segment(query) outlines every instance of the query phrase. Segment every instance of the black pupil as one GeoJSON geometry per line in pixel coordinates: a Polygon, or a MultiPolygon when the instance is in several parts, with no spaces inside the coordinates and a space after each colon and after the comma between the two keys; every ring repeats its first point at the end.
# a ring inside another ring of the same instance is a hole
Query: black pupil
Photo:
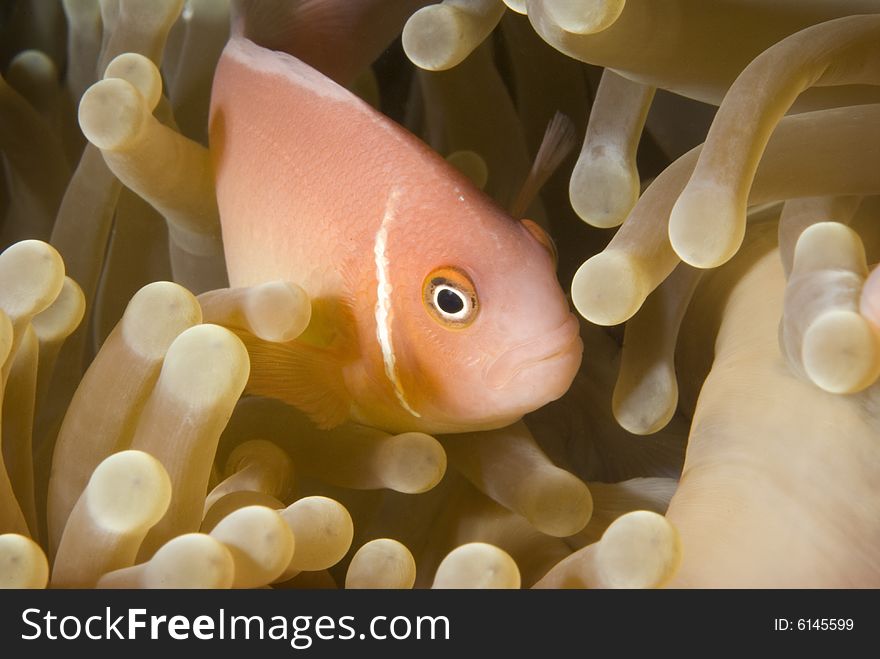
{"type": "Polygon", "coordinates": [[[464,307],[464,301],[460,295],[448,289],[442,289],[437,296],[437,303],[439,307],[444,313],[455,314],[461,311],[464,307]]]}

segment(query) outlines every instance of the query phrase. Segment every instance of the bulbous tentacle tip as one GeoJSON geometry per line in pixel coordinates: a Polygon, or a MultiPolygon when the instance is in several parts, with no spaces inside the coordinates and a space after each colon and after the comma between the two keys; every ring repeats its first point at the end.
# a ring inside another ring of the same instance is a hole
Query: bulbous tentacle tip
{"type": "Polygon", "coordinates": [[[623,11],[626,4],[625,0],[541,0],[548,15],[559,27],[568,32],[582,35],[599,33],[611,27],[618,19],[623,11]]]}
{"type": "Polygon", "coordinates": [[[123,53],[112,60],[108,65],[103,75],[103,79],[119,79],[126,80],[140,92],[145,101],[147,106],[151,111],[155,109],[161,97],[163,84],[161,74],[158,68],[149,58],[137,53],[123,53]]]}
{"type": "Polygon", "coordinates": [[[543,473],[537,472],[535,478],[526,480],[521,486],[530,494],[526,498],[528,504],[522,512],[533,526],[543,533],[555,537],[567,537],[579,532],[588,524],[593,512],[593,500],[589,488],[580,478],[562,469],[543,469],[543,473]]]}
{"type": "Polygon", "coordinates": [[[6,312],[14,324],[24,317],[31,317],[47,309],[58,296],[64,285],[65,268],[62,258],[56,249],[47,243],[39,240],[23,240],[10,246],[0,254],[0,280],[4,284],[0,289],[0,309],[6,312]]]}
{"type": "Polygon", "coordinates": [[[639,176],[634,164],[625,160],[616,153],[603,152],[588,159],[580,159],[572,173],[569,189],[569,196],[573,209],[584,222],[598,228],[612,228],[621,225],[637,201],[639,193],[639,176]]]}
{"type": "Polygon", "coordinates": [[[171,481],[163,465],[149,454],[135,450],[127,450],[113,454],[102,461],[94,471],[86,489],[87,506],[90,513],[108,533],[129,533],[136,529],[142,529],[144,533],[165,514],[171,499],[171,481]]]}
{"type": "Polygon", "coordinates": [[[458,53],[461,36],[461,29],[457,12],[449,6],[439,4],[425,7],[415,13],[406,23],[402,35],[402,44],[404,51],[411,62],[420,68],[431,71],[440,71],[450,69],[465,58],[458,53]]]}
{"type": "Polygon", "coordinates": [[[413,14],[405,24],[401,37],[404,51],[412,63],[425,70],[438,71],[450,69],[464,60],[488,36],[498,23],[505,10],[505,5],[497,0],[477,0],[469,3],[445,2],[424,7],[413,14]]]}
{"type": "Polygon", "coordinates": [[[709,186],[693,189],[686,188],[674,205],[669,218],[669,238],[673,249],[684,262],[694,267],[705,269],[718,267],[733,257],[741,246],[745,235],[746,221],[746,209],[716,187],[709,186]]]}
{"type": "Polygon", "coordinates": [[[852,229],[838,221],[827,221],[814,224],[806,228],[798,238],[793,255],[793,272],[824,270],[845,269],[859,274],[863,277],[867,275],[867,266],[864,246],[858,234],[852,229]]]}
{"type": "Polygon", "coordinates": [[[353,556],[346,573],[345,584],[346,589],[410,589],[415,584],[417,565],[409,549],[398,541],[388,538],[379,538],[365,543],[353,556]]]}
{"type": "Polygon", "coordinates": [[[432,436],[418,432],[409,432],[394,436],[384,443],[381,452],[386,466],[384,473],[387,487],[395,491],[413,494],[422,493],[430,490],[438,484],[445,474],[447,466],[447,456],[441,444],[432,436]]]}
{"type": "Polygon", "coordinates": [[[657,588],[667,583],[677,571],[681,561],[682,551],[681,542],[677,530],[662,514],[641,510],[625,514],[615,520],[606,530],[598,544],[596,558],[598,570],[604,585],[613,588],[657,588]]]}
{"type": "Polygon", "coordinates": [[[528,0],[503,0],[506,7],[510,10],[523,15],[527,14],[527,10],[528,0]]]}
{"type": "Polygon", "coordinates": [[[109,78],[95,83],[84,94],[79,105],[79,124],[88,141],[103,151],[113,151],[122,149],[139,135],[149,117],[145,100],[139,91],[128,81],[118,78],[109,78]]]}
{"type": "Polygon", "coordinates": [[[263,505],[253,505],[237,509],[226,516],[212,529],[210,536],[224,544],[231,554],[235,564],[232,588],[254,588],[264,586],[271,583],[282,574],[289,564],[295,550],[295,538],[293,532],[277,511],[263,505]]]}
{"type": "Polygon", "coordinates": [[[675,371],[671,364],[666,363],[658,366],[636,382],[617,382],[612,396],[612,409],[615,419],[622,428],[635,435],[650,435],[664,428],[675,414],[678,402],[678,386],[675,371]]]}
{"type": "Polygon", "coordinates": [[[459,546],[448,554],[438,566],[432,588],[437,589],[479,588],[494,589],[518,589],[522,585],[519,568],[511,556],[501,549],[493,545],[480,542],[474,542],[459,546]]]}
{"type": "MultiPolygon", "coordinates": [[[[202,533],[189,533],[174,537],[159,549],[150,561],[131,569],[137,579],[136,584],[144,588],[231,588],[234,582],[235,562],[229,549],[220,541],[202,533]]],[[[98,587],[114,587],[112,571],[99,580],[98,587]]],[[[122,586],[130,588],[132,584],[123,581],[122,586]]]]}
{"type": "Polygon", "coordinates": [[[855,311],[843,310],[833,310],[822,315],[812,323],[805,333],[802,348],[802,356],[805,372],[813,383],[828,392],[842,394],[858,392],[873,384],[880,375],[880,344],[877,332],[865,318],[855,311]]]}
{"type": "Polygon", "coordinates": [[[41,589],[47,587],[49,575],[49,565],[45,554],[38,544],[26,536],[14,533],[0,534],[0,589],[41,589]]]}
{"type": "Polygon", "coordinates": [[[139,355],[152,360],[162,360],[171,344],[181,332],[202,322],[202,311],[196,299],[191,292],[174,282],[161,281],[148,284],[137,291],[128,304],[120,322],[121,331],[126,341],[139,355]]]}
{"type": "Polygon", "coordinates": [[[350,549],[354,534],[354,528],[351,516],[347,509],[338,501],[322,496],[307,496],[295,502],[279,513],[291,529],[296,539],[295,550],[287,570],[283,573],[279,581],[291,578],[301,571],[317,571],[331,567],[340,561],[350,549]]]}
{"type": "Polygon", "coordinates": [[[594,324],[607,326],[616,325],[626,321],[636,313],[649,293],[644,284],[646,280],[636,260],[622,251],[607,250],[587,260],[576,272],[572,282],[572,301],[579,314],[594,324]]]}

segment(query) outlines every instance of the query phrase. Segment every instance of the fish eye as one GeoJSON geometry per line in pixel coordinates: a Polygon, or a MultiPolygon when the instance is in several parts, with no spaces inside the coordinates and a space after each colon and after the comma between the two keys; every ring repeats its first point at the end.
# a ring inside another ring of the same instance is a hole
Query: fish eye
{"type": "Polygon", "coordinates": [[[423,302],[430,315],[443,326],[452,329],[460,329],[466,327],[472,323],[478,309],[478,304],[476,291],[472,281],[464,272],[457,268],[451,267],[444,267],[433,271],[426,278],[423,285],[423,302]]]}
{"type": "Polygon", "coordinates": [[[466,312],[466,306],[467,302],[463,294],[455,289],[445,285],[439,285],[434,288],[434,305],[442,313],[451,317],[456,317],[466,312]]]}

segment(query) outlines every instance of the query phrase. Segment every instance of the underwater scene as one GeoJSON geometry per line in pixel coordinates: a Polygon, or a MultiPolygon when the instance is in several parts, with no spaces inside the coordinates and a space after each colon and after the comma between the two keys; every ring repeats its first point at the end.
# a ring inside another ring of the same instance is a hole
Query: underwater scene
{"type": "Polygon", "coordinates": [[[880,2],[873,0],[159,0],[2,0],[0,9],[0,588],[878,588],[880,584],[880,271],[880,48],[880,2]]]}

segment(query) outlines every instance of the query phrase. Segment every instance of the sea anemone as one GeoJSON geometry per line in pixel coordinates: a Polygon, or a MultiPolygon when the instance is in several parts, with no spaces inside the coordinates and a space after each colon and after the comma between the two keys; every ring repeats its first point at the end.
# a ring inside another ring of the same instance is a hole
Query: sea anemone
{"type": "Polygon", "coordinates": [[[0,366],[0,587],[428,588],[793,586],[880,587],[880,500],[875,491],[880,462],[880,285],[878,216],[880,187],[880,12],[864,0],[662,2],[647,0],[379,0],[307,2],[196,0],[34,0],[8,3],[0,16],[0,153],[0,366]],[[500,205],[530,217],[529,232],[554,236],[559,278],[580,315],[585,361],[566,395],[504,428],[435,436],[345,423],[321,430],[303,411],[248,390],[253,341],[282,345],[307,333],[317,304],[298,281],[272,281],[230,289],[208,132],[209,100],[214,69],[230,34],[243,33],[261,47],[290,53],[360,96],[428,143],[500,205]],[[569,116],[583,144],[540,189],[529,171],[547,125],[558,111],[569,116]]]}

